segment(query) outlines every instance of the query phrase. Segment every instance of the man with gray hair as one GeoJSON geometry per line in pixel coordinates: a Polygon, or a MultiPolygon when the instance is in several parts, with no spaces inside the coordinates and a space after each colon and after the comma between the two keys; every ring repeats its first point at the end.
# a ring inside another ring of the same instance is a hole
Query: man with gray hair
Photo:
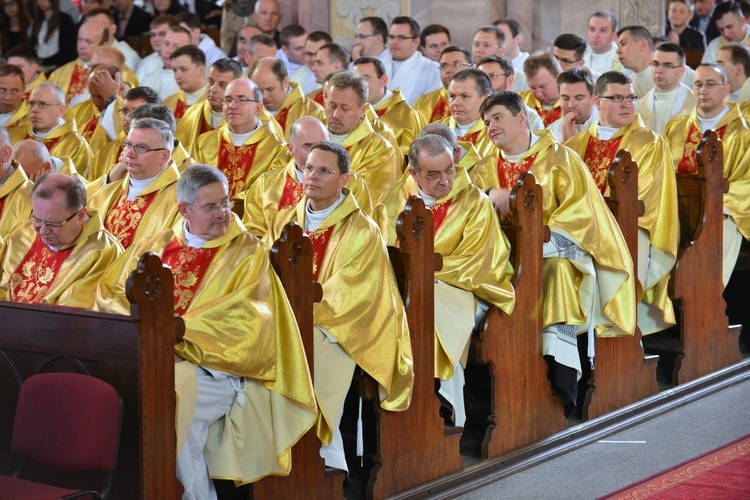
{"type": "Polygon", "coordinates": [[[290,473],[282,458],[317,418],[315,398],[297,324],[280,282],[271,268],[267,248],[246,230],[232,210],[233,202],[229,196],[227,179],[218,169],[207,165],[193,165],[176,182],[176,205],[183,218],[166,230],[137,241],[105,274],[96,292],[96,309],[124,314],[131,308],[125,296],[126,280],[145,252],[156,252],[172,271],[174,279],[174,312],[185,321],[185,335],[175,346],[175,386],[178,394],[176,418],[182,425],[177,425],[177,476],[184,488],[183,499],[200,500],[217,498],[210,475],[249,483],[269,474],[282,475],[290,473]]]}
{"type": "Polygon", "coordinates": [[[170,228],[178,215],[174,199],[179,172],[171,157],[174,146],[174,138],[171,127],[163,121],[150,118],[143,118],[132,123],[126,140],[123,144],[124,163],[128,173],[123,179],[106,185],[96,192],[89,205],[100,212],[105,222],[105,227],[116,235],[125,249],[146,236],[170,228]]]}
{"type": "Polygon", "coordinates": [[[434,122],[422,128],[417,138],[422,138],[427,135],[434,134],[442,137],[447,141],[453,152],[453,159],[455,164],[462,167],[468,171],[472,169],[480,159],[479,154],[473,144],[467,141],[459,141],[454,130],[442,123],[438,122],[434,122]]]}
{"type": "Polygon", "coordinates": [[[86,207],[86,192],[83,182],[76,177],[56,172],[43,174],[36,182],[31,192],[31,217],[13,230],[7,237],[4,252],[0,257],[0,299],[28,303],[44,303],[91,309],[94,303],[94,291],[102,275],[124,250],[115,237],[105,229],[99,213],[86,207]]]}
{"type": "Polygon", "coordinates": [[[4,237],[18,224],[27,218],[31,209],[30,202],[30,194],[33,184],[28,178],[24,171],[16,160],[12,159],[12,145],[10,137],[5,128],[0,127],[0,237],[4,237]]]}
{"type": "Polygon", "coordinates": [[[53,157],[69,156],[77,169],[84,177],[88,174],[93,156],[91,149],[83,137],[78,132],[75,120],[67,121],[63,118],[66,110],[65,96],[62,90],[55,84],[46,82],[31,91],[28,102],[29,106],[29,122],[24,126],[19,126],[10,131],[12,142],[16,143],[26,139],[33,139],[43,142],[53,157]]]}
{"type": "Polygon", "coordinates": [[[475,315],[480,318],[489,303],[510,314],[516,300],[511,282],[512,270],[508,260],[510,253],[509,243],[499,227],[493,207],[488,197],[472,184],[468,174],[464,168],[454,166],[454,151],[444,138],[430,133],[414,141],[410,147],[408,177],[404,177],[384,195],[374,210],[375,217],[388,245],[396,244],[396,221],[410,196],[420,196],[433,213],[435,233],[435,251],[443,255],[443,269],[435,273],[435,316],[437,361],[435,376],[441,380],[439,392],[443,406],[441,412],[449,425],[463,426],[466,417],[463,399],[463,373],[470,336],[475,324],[475,315]]]}

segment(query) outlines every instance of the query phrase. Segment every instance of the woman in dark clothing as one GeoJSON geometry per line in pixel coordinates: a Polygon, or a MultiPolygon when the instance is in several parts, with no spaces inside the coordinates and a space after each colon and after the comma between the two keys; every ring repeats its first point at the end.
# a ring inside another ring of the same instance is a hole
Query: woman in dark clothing
{"type": "Polygon", "coordinates": [[[61,66],[77,58],[76,39],[76,32],[73,20],[69,15],[59,11],[59,0],[37,0],[32,31],[32,38],[36,43],[36,49],[45,71],[61,66]]]}
{"type": "Polygon", "coordinates": [[[178,0],[153,0],[154,11],[153,16],[156,17],[160,15],[174,15],[185,10],[178,0]]]}
{"type": "Polygon", "coordinates": [[[0,12],[0,46],[3,56],[11,49],[18,45],[29,45],[29,34],[31,23],[31,18],[26,8],[24,0],[3,0],[3,8],[0,12]]]}

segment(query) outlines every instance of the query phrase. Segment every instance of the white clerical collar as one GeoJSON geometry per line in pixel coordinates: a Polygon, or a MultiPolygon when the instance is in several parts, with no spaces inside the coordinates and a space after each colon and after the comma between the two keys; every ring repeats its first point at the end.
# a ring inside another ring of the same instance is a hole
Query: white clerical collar
{"type": "Polygon", "coordinates": [[[295,176],[297,183],[302,183],[303,177],[304,174],[302,170],[297,167],[296,162],[295,164],[295,169],[294,167],[295,175],[295,176]]]}
{"type": "Polygon", "coordinates": [[[185,101],[187,105],[191,106],[193,105],[206,95],[206,86],[201,86],[197,91],[193,92],[184,92],[185,97],[185,101]]]}
{"type": "Polygon", "coordinates": [[[129,181],[128,194],[126,199],[129,201],[133,201],[150,183],[156,179],[161,172],[161,171],[157,175],[151,178],[139,180],[134,178],[130,177],[129,181]]]}
{"type": "MultiPolygon", "coordinates": [[[[281,104],[283,104],[283,102],[278,104],[280,105],[276,108],[272,110],[267,108],[268,112],[273,116],[276,116],[277,112],[281,109],[281,104]]],[[[289,86],[286,91],[286,95],[289,96],[292,91],[293,90],[291,86],[289,86]]]]}
{"type": "Polygon", "coordinates": [[[5,126],[15,112],[15,110],[8,113],[1,113],[0,116],[0,125],[5,126]]]}
{"type": "Polygon", "coordinates": [[[702,134],[709,129],[716,129],[716,126],[721,120],[729,111],[729,109],[726,105],[723,110],[714,118],[703,118],[698,114],[698,118],[702,134]]]}
{"type": "MultiPolygon", "coordinates": [[[[737,91],[733,92],[730,92],[727,97],[726,100],[732,102],[736,102],[742,90],[741,86],[737,91]]],[[[2,116],[1,114],[0,117],[2,116]]]]}
{"type": "Polygon", "coordinates": [[[51,155],[52,170],[59,173],[62,169],[64,165],[64,162],[59,158],[51,155]]]}
{"type": "Polygon", "coordinates": [[[477,123],[478,119],[466,125],[464,125],[456,124],[456,135],[460,137],[466,135],[471,128],[477,123]]]}
{"type": "Polygon", "coordinates": [[[418,192],[419,196],[423,199],[425,206],[430,207],[434,206],[437,202],[438,200],[439,199],[428,195],[418,186],[418,192]]]}
{"type": "Polygon", "coordinates": [[[392,66],[393,64],[392,72],[393,76],[395,76],[398,70],[408,59],[401,61],[392,60],[392,66]]]}
{"type": "Polygon", "coordinates": [[[61,117],[58,121],[56,125],[49,130],[45,132],[38,132],[36,129],[32,128],[32,134],[35,140],[43,140],[57,128],[65,124],[67,122],[61,117]]]}
{"type": "Polygon", "coordinates": [[[5,176],[1,179],[0,180],[0,187],[4,185],[4,184],[7,180],[15,171],[15,167],[11,164],[10,164],[5,176]]]}
{"type": "Polygon", "coordinates": [[[237,147],[241,146],[247,142],[250,138],[258,129],[260,125],[260,121],[261,120],[257,119],[256,126],[254,129],[249,132],[241,134],[236,134],[232,132],[232,131],[228,129],[229,134],[231,139],[234,146],[237,147]]]}
{"type": "Polygon", "coordinates": [[[621,129],[616,127],[607,127],[597,123],[598,139],[601,140],[609,140],[621,129]]]}
{"type": "Polygon", "coordinates": [[[214,129],[218,127],[219,123],[224,119],[223,112],[221,111],[214,111],[212,107],[211,112],[211,125],[214,129]]]}
{"type": "Polygon", "coordinates": [[[541,138],[534,133],[530,133],[531,139],[530,137],[530,142],[529,146],[526,150],[521,153],[516,155],[512,155],[506,154],[506,158],[509,162],[514,164],[519,162],[530,148],[541,138]]]}
{"type": "Polygon", "coordinates": [[[330,133],[330,139],[331,141],[340,145],[344,142],[349,135],[350,134],[338,135],[330,133]]]}
{"type": "Polygon", "coordinates": [[[373,105],[374,108],[376,108],[388,99],[393,96],[393,95],[392,91],[391,91],[386,88],[384,94],[384,95],[378,102],[373,105]]]}
{"type": "Polygon", "coordinates": [[[676,99],[680,89],[679,82],[678,85],[673,89],[666,92],[659,92],[655,86],[653,94],[655,101],[660,101],[671,102],[676,99]]]}
{"type": "Polygon", "coordinates": [[[186,245],[195,248],[201,248],[209,241],[195,235],[189,231],[188,226],[188,221],[185,220],[183,223],[183,229],[185,240],[186,245]]]}
{"type": "Polygon", "coordinates": [[[344,192],[340,192],[339,199],[328,208],[318,211],[312,210],[309,198],[308,200],[305,212],[305,222],[306,230],[312,232],[316,231],[317,229],[322,223],[335,209],[338,206],[342,203],[345,198],[344,192]]]}

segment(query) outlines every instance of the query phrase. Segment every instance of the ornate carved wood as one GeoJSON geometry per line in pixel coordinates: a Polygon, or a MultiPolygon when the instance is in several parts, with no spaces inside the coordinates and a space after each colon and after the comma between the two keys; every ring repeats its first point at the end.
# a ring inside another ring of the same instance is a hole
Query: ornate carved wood
{"type": "Polygon", "coordinates": [[[420,198],[411,196],[397,222],[398,248],[389,248],[391,260],[407,312],[414,362],[414,385],[410,408],[404,412],[382,411],[376,403],[376,452],[368,486],[368,498],[382,498],[459,470],[462,466],[459,448],[461,428],[446,428],[439,414],[439,401],[435,393],[434,358],[434,272],[442,268],[442,258],[434,252],[433,215],[420,198]]]}
{"type": "Polygon", "coordinates": [[[515,309],[509,317],[493,306],[482,321],[477,337],[473,340],[477,359],[489,366],[491,379],[491,408],[482,449],[483,458],[491,458],[564,430],[567,426],[561,401],[553,397],[550,383],[546,376],[548,368],[542,354],[543,303],[542,278],[543,261],[542,252],[543,242],[549,240],[549,228],[543,225],[543,192],[531,173],[527,172],[520,176],[517,186],[511,192],[510,205],[513,221],[502,226],[511,244],[511,259],[515,272],[513,281],[516,297],[515,309]]]}
{"type": "Polygon", "coordinates": [[[725,302],[722,295],[723,194],[728,190],[728,184],[723,175],[723,148],[717,135],[712,129],[705,133],[697,151],[698,171],[696,175],[677,175],[678,196],[681,237],[681,245],[670,286],[670,295],[675,299],[681,345],[672,376],[675,384],[683,383],[738,362],[741,358],[738,342],[738,331],[729,328],[725,302]]]}
{"type": "MultiPolygon", "coordinates": [[[[617,337],[595,338],[595,355],[594,366],[582,410],[584,420],[594,418],[657,393],[656,369],[658,362],[658,356],[645,356],[641,343],[641,332],[637,327],[633,337],[617,337]]],[[[629,249],[634,265],[638,263],[638,217],[644,214],[645,206],[638,198],[638,167],[627,150],[620,150],[609,170],[608,178],[610,193],[607,203],[619,225],[629,249]]]]}
{"type": "MultiPolygon", "coordinates": [[[[310,240],[297,223],[293,222],[284,227],[280,238],[274,243],[271,252],[271,261],[282,283],[297,320],[308,361],[310,372],[314,373],[313,336],[313,304],[322,300],[322,289],[319,283],[313,281],[312,247],[310,240]]],[[[343,499],[343,476],[326,477],[325,461],[319,455],[321,444],[313,428],[304,435],[292,449],[292,467],[290,475],[286,477],[273,476],[264,478],[253,484],[252,497],[256,499],[270,499],[275,500],[303,496],[310,499],[343,499]]]]}
{"type": "MultiPolygon", "coordinates": [[[[119,391],[124,403],[124,415],[120,448],[110,498],[117,499],[178,498],[182,490],[175,476],[176,445],[175,440],[174,343],[185,332],[182,320],[173,316],[173,294],[172,275],[155,254],[145,254],[127,283],[127,295],[132,304],[130,317],[56,306],[23,304],[1,301],[0,310],[0,401],[0,468],[7,464],[12,420],[21,383],[32,374],[48,372],[73,372],[91,375],[110,383],[119,391]]],[[[68,473],[56,477],[62,485],[80,486],[68,473]]],[[[31,473],[44,474],[48,472],[37,469],[31,473]]]]}

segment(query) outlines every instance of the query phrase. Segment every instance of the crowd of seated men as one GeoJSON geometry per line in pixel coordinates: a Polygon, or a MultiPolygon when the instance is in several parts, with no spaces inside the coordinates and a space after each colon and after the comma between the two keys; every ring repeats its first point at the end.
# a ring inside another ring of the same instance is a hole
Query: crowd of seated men
{"type": "MultiPolygon", "coordinates": [[[[525,53],[522,25],[509,18],[478,24],[470,47],[453,46],[449,29],[436,24],[423,28],[411,17],[361,18],[348,45],[333,42],[330,34],[283,23],[277,0],[258,0],[253,14],[227,2],[222,10],[207,1],[149,5],[153,16],[129,0],[105,2],[89,4],[76,18],[76,55],[51,67],[50,49],[63,49],[62,25],[46,17],[39,40],[3,32],[0,72],[0,299],[126,313],[125,281],[144,252],[157,252],[174,275],[174,311],[185,319],[186,335],[175,347],[178,430],[177,472],[187,498],[216,498],[211,476],[250,482],[270,474],[287,474],[289,448],[312,427],[323,443],[321,454],[330,468],[348,470],[340,427],[344,401],[356,365],[378,382],[380,407],[391,412],[408,410],[413,382],[411,343],[402,300],[397,289],[386,246],[398,244],[394,223],[409,196],[420,196],[434,214],[435,250],[443,255],[443,269],[435,273],[436,388],[447,424],[462,427],[466,417],[462,388],[470,334],[491,304],[512,315],[515,302],[509,244],[498,221],[509,216],[509,194],[522,172],[531,171],[543,188],[545,221],[553,235],[544,248],[543,349],[551,382],[572,413],[580,402],[577,388],[595,336],[650,335],[676,324],[667,284],[677,257],[679,234],[675,173],[696,172],[696,149],[706,129],[716,130],[723,143],[728,192],[724,196],[723,283],[727,283],[744,239],[750,239],[750,129],[746,118],[750,100],[750,27],[744,2],[670,0],[666,39],[640,26],[619,26],[612,12],[592,12],[584,33],[560,33],[549,51],[525,53]],[[324,300],[314,306],[316,368],[310,374],[293,312],[269,261],[269,247],[292,220],[312,238],[314,278],[322,284],[324,300]],[[607,171],[619,149],[629,149],[639,168],[638,191],[646,212],[639,220],[638,260],[634,263],[615,220],[605,205],[607,171]],[[124,39],[148,31],[153,52],[142,58],[124,39]],[[200,29],[211,21],[221,26],[220,47],[200,29]],[[687,67],[685,50],[705,50],[697,68],[687,67]],[[231,210],[237,203],[244,207],[242,218],[231,210]]],[[[13,23],[6,5],[4,22],[13,23]]]]}

